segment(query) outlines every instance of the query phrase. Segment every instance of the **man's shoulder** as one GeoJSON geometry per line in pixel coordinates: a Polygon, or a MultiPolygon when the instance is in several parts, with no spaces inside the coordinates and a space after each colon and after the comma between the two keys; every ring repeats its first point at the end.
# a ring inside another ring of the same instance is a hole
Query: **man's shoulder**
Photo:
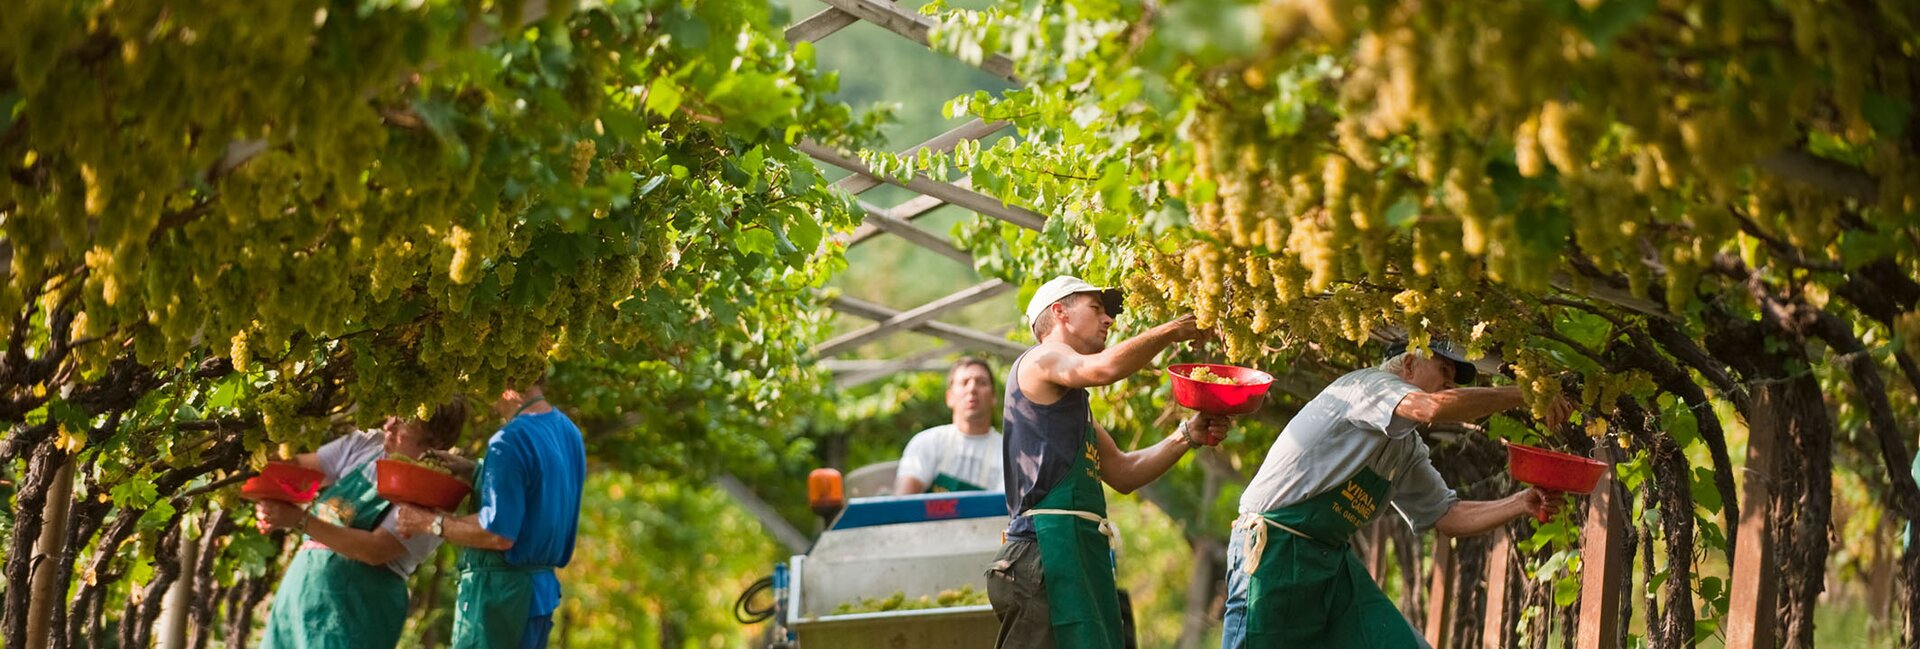
{"type": "Polygon", "coordinates": [[[384,449],[384,432],[378,428],[354,431],[340,437],[322,446],[322,450],[327,453],[337,454],[344,457],[349,457],[363,453],[376,448],[384,449]]]}
{"type": "Polygon", "coordinates": [[[486,454],[490,457],[509,455],[520,455],[524,445],[521,441],[522,431],[512,426],[512,422],[508,422],[490,436],[487,445],[486,454]]]}
{"type": "Polygon", "coordinates": [[[1395,375],[1377,367],[1364,367],[1347,373],[1336,379],[1335,383],[1367,382],[1378,381],[1384,378],[1399,378],[1395,375]]]}
{"type": "Polygon", "coordinates": [[[563,412],[557,409],[553,409],[539,413],[530,413],[518,415],[510,419],[503,424],[496,435],[521,435],[534,434],[547,430],[579,431],[577,425],[563,412]]]}
{"type": "Polygon", "coordinates": [[[1336,389],[1347,390],[1367,390],[1386,387],[1397,387],[1401,385],[1412,386],[1404,378],[1394,373],[1374,367],[1369,367],[1350,372],[1342,376],[1329,385],[1329,392],[1336,389]]]}
{"type": "MultiPolygon", "coordinates": [[[[1040,368],[1043,372],[1054,364],[1066,359],[1081,355],[1067,344],[1056,341],[1047,341],[1038,344],[1028,349],[1016,362],[1021,370],[1027,370],[1033,368],[1040,368]]],[[[1021,379],[1026,379],[1029,373],[1022,371],[1021,379]]]]}

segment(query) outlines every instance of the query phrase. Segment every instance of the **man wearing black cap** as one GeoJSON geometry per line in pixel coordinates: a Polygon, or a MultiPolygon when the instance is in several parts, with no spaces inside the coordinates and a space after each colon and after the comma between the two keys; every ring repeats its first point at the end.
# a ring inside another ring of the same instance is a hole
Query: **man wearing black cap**
{"type": "MultiPolygon", "coordinates": [[[[1223,624],[1223,649],[1251,647],[1413,647],[1426,645],[1346,547],[1352,534],[1391,504],[1418,534],[1433,527],[1454,538],[1484,533],[1537,510],[1556,511],[1560,501],[1532,488],[1495,501],[1461,501],[1432,466],[1427,445],[1414,431],[1419,424],[1470,421],[1524,405],[1520,387],[1456,387],[1473,382],[1477,370],[1456,346],[1440,340],[1424,350],[1396,346],[1381,365],[1343,375],[1302,408],[1275,441],[1254,480],[1244,492],[1228,553],[1228,597],[1223,624]]],[[[1547,422],[1556,427],[1564,421],[1571,405],[1561,399],[1547,422]]]]}

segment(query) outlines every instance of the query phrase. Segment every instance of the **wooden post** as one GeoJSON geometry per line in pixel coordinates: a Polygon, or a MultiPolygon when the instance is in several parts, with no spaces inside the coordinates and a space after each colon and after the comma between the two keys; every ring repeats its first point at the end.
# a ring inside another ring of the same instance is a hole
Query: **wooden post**
{"type": "Polygon", "coordinates": [[[1390,519],[1386,517],[1380,517],[1371,523],[1365,533],[1368,539],[1367,569],[1376,582],[1384,588],[1386,584],[1388,531],[1386,526],[1390,519]]]}
{"type": "MultiPolygon", "coordinates": [[[[1582,535],[1582,575],[1580,607],[1577,628],[1576,649],[1619,649],[1623,643],[1619,633],[1619,608],[1621,589],[1617,587],[1629,568],[1624,530],[1626,514],[1614,491],[1613,474],[1611,469],[1588,499],[1588,512],[1582,535]]],[[[1600,460],[1616,463],[1619,455],[1609,447],[1603,447],[1597,451],[1600,460]]]]}
{"type": "Polygon", "coordinates": [[[1512,542],[1507,526],[1502,526],[1495,533],[1492,547],[1487,561],[1486,586],[1487,599],[1483,624],[1482,645],[1485,649],[1506,649],[1511,626],[1507,618],[1507,595],[1512,558],[1512,542]]]}
{"type": "Polygon", "coordinates": [[[1451,538],[1436,531],[1425,625],[1425,638],[1431,647],[1440,648],[1449,646],[1449,618],[1452,607],[1450,588],[1455,568],[1451,538]]]}
{"type": "Polygon", "coordinates": [[[1739,530],[1732,571],[1726,646],[1730,649],[1773,649],[1775,641],[1775,625],[1781,614],[1776,605],[1777,569],[1771,554],[1771,531],[1768,524],[1772,508],[1771,493],[1778,466],[1776,455],[1782,423],[1774,413],[1777,396],[1772,389],[1763,387],[1754,391],[1749,426],[1749,443],[1742,485],[1739,530]]]}
{"type": "Polygon", "coordinates": [[[181,517],[179,532],[181,539],[178,555],[180,566],[178,575],[162,600],[162,610],[158,622],[158,629],[154,639],[156,649],[185,649],[189,646],[187,642],[187,632],[189,628],[189,615],[199,560],[199,544],[193,535],[194,521],[192,516],[181,517]]]}
{"type": "Polygon", "coordinates": [[[1893,591],[1894,578],[1899,569],[1894,557],[1899,547],[1899,536],[1890,533],[1895,529],[1894,517],[1883,516],[1874,535],[1870,574],[1868,578],[1867,599],[1868,610],[1873,619],[1871,637],[1891,627],[1892,615],[1894,610],[1893,591]]]}
{"type": "Polygon", "coordinates": [[[52,630],[53,607],[62,604],[53,593],[72,576],[56,574],[57,556],[63,552],[71,508],[74,477],[74,459],[66,456],[48,488],[43,508],[43,524],[33,554],[26,626],[27,634],[26,649],[43,649],[49,646],[52,630]]]}
{"type": "Polygon", "coordinates": [[[1424,625],[1425,592],[1422,582],[1426,573],[1422,571],[1422,537],[1413,533],[1412,529],[1405,525],[1388,526],[1388,540],[1394,548],[1393,565],[1398,568],[1399,608],[1411,628],[1418,630],[1424,625]]]}

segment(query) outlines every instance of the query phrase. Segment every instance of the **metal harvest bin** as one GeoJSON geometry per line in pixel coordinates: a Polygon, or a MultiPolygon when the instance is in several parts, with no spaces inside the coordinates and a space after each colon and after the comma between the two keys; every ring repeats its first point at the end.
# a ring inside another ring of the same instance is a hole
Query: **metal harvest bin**
{"type": "MultiPolygon", "coordinates": [[[[808,554],[791,557],[792,587],[788,594],[789,627],[803,649],[985,649],[992,648],[999,628],[990,605],[979,605],[832,615],[838,606],[868,598],[883,599],[899,591],[911,600],[968,585],[984,595],[987,583],[984,571],[999,549],[1006,518],[1001,516],[857,526],[843,529],[844,520],[822,536],[808,554]]],[[[937,497],[908,497],[931,508],[941,504],[937,497]]]]}

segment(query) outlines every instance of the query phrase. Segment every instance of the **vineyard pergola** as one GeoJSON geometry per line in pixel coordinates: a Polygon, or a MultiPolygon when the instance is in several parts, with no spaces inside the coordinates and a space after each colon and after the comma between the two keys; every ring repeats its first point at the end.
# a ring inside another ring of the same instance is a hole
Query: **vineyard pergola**
{"type": "MultiPolygon", "coordinates": [[[[1264,48],[1209,42],[1221,33],[1238,34],[1227,24],[1179,11],[1127,6],[1096,17],[1037,16],[1008,11],[952,12],[938,25],[948,33],[935,49],[993,52],[976,44],[1019,41],[1029,53],[1052,47],[1085,47],[1069,55],[1054,51],[1024,62],[989,56],[978,63],[994,74],[1014,81],[1023,68],[1054,74],[1004,108],[991,101],[968,104],[987,121],[1003,115],[1037,131],[1054,126],[1032,115],[1098,108],[1090,125],[1074,112],[1083,140],[1025,142],[1003,160],[983,160],[977,153],[953,154],[956,142],[984,137],[1002,125],[975,121],[913,148],[857,158],[815,146],[804,149],[819,162],[855,173],[840,185],[855,194],[884,180],[920,192],[921,196],[892,208],[861,204],[864,221],[852,244],[879,232],[894,232],[927,249],[965,262],[967,253],[902,223],[945,201],[1016,226],[1039,231],[1044,226],[1027,211],[1004,207],[993,197],[985,205],[962,203],[946,171],[927,172],[926,159],[1004,171],[1043,159],[1105,185],[1111,165],[1140,165],[1139,157],[1100,148],[1102,137],[1118,142],[1159,125],[1194,141],[1191,159],[1175,153],[1132,179],[1147,185],[1163,180],[1164,189],[1183,199],[1199,241],[1154,242],[1162,256],[1129,267],[1131,288],[1165,300],[1176,311],[1194,308],[1224,329],[1230,356],[1258,361],[1273,350],[1258,351],[1260,336],[1299,338],[1263,328],[1258,322],[1310,322],[1358,344],[1376,339],[1382,329],[1408,332],[1394,324],[1394,313],[1433,314],[1444,333],[1467,336],[1457,323],[1479,321],[1500,328],[1527,329],[1540,314],[1504,310],[1503,299],[1536,300],[1535,305],[1579,312],[1574,319],[1595,318],[1620,339],[1590,338],[1568,333],[1563,314],[1540,319],[1562,323],[1529,334],[1585,360],[1588,385],[1589,424],[1614,431],[1595,444],[1572,438],[1567,444],[1617,466],[1651,464],[1660,502],[1646,496],[1646,478],[1620,475],[1608,480],[1564,524],[1572,528],[1558,535],[1572,542],[1551,561],[1579,565],[1578,579],[1547,582],[1531,573],[1549,553],[1519,525],[1487,539],[1423,541],[1382,520],[1355,540],[1377,580],[1398,577],[1402,608],[1435,646],[1513,647],[1517,641],[1543,647],[1550,635],[1578,648],[1626,646],[1636,605],[1654,646],[1688,646],[1704,635],[1722,635],[1728,647],[1800,646],[1811,641],[1811,599],[1824,589],[1816,566],[1827,545],[1810,537],[1824,536],[1831,510],[1830,487],[1810,483],[1804,476],[1832,472],[1833,430],[1842,425],[1865,431],[1869,463],[1884,466],[1888,485],[1876,487],[1895,516],[1912,515],[1914,488],[1901,467],[1910,456],[1913,427],[1897,422],[1891,401],[1910,407],[1909,397],[1889,397],[1882,371],[1920,382],[1907,349],[1874,349],[1873,333],[1863,345],[1860,330],[1903,331],[1920,294],[1920,286],[1893,261],[1848,262],[1849,250],[1818,243],[1853,236],[1876,238],[1895,247],[1912,247],[1912,204],[1889,202],[1886,186],[1908,173],[1896,165],[1866,162],[1867,170],[1837,161],[1833,147],[1811,152],[1806,137],[1743,160],[1732,142],[1687,132],[1687,150],[1701,157],[1702,174],[1721,174],[1714,164],[1743,165],[1762,177],[1717,175],[1700,184],[1713,186],[1707,203],[1726,195],[1733,183],[1754,195],[1753,203],[1730,206],[1731,223],[1689,210],[1686,219],[1675,224],[1654,204],[1655,233],[1673,227],[1674,240],[1609,234],[1606,229],[1620,210],[1649,209],[1642,204],[1596,198],[1591,220],[1586,205],[1554,205],[1552,213],[1574,221],[1572,236],[1581,246],[1537,247],[1538,221],[1528,229],[1483,212],[1493,205],[1527,204],[1526,192],[1572,190],[1577,200],[1632,191],[1658,194],[1665,188],[1692,201],[1702,201],[1668,167],[1676,144],[1665,140],[1636,153],[1637,137],[1680,139],[1641,108],[1590,89],[1583,105],[1549,95],[1544,108],[1528,105],[1497,76],[1522,73],[1493,71],[1478,79],[1459,67],[1445,68],[1433,78],[1410,82],[1390,66],[1419,67],[1418,56],[1434,57],[1430,65],[1450,65],[1463,50],[1409,40],[1412,33],[1437,40],[1472,39],[1552,15],[1569,23],[1564,32],[1604,44],[1620,33],[1605,10],[1572,17],[1544,9],[1482,19],[1424,17],[1457,30],[1444,32],[1413,17],[1419,12],[1330,15],[1299,9],[1223,11],[1221,16],[1258,25],[1273,40],[1264,48]],[[1468,147],[1457,138],[1432,145],[1384,136],[1382,132],[1430,130],[1443,118],[1467,120],[1479,129],[1507,127],[1499,110],[1479,107],[1472,97],[1439,87],[1449,83],[1479,89],[1529,116],[1511,140],[1491,138],[1489,171],[1467,168],[1468,147]],[[1115,106],[1102,93],[1139,93],[1139,82],[1126,66],[1158,69],[1175,80],[1196,79],[1193,88],[1205,95],[1182,126],[1153,110],[1132,112],[1115,106]],[[1446,220],[1417,214],[1428,211],[1457,213],[1465,235],[1450,229],[1437,237],[1414,231],[1412,261],[1397,272],[1431,276],[1423,282],[1400,279],[1386,263],[1408,263],[1383,240],[1416,224],[1446,220]],[[1786,289],[1768,286],[1771,266],[1798,267],[1801,274],[1837,273],[1832,294],[1856,311],[1822,312],[1827,297],[1808,299],[1788,279],[1786,289]],[[1697,418],[1643,410],[1622,393],[1641,390],[1596,374],[1641,375],[1675,402],[1700,414],[1697,418]],[[1833,363],[1829,394],[1841,383],[1862,405],[1832,405],[1849,418],[1843,423],[1828,418],[1816,396],[1821,391],[1795,363],[1833,363]],[[1488,277],[1521,289],[1518,296],[1459,300],[1446,312],[1407,296],[1415,291],[1488,289],[1488,277]],[[1606,150],[1605,129],[1591,121],[1598,110],[1587,103],[1618,111],[1616,133],[1628,164],[1615,175],[1601,152],[1589,159],[1582,146],[1606,150]],[[1721,415],[1712,414],[1710,398],[1727,402],[1746,435],[1745,458],[1728,457],[1721,415]],[[1660,473],[1690,464],[1678,452],[1703,435],[1712,451],[1711,465],[1676,482],[1660,473]],[[1518,152],[1518,177],[1554,176],[1563,186],[1542,184],[1522,190],[1499,178],[1501,146],[1518,152]],[[1705,578],[1680,563],[1692,563],[1696,547],[1724,546],[1726,577],[1705,578]],[[1700,252],[1731,229],[1766,254],[1738,256],[1700,252]],[[1353,46],[1358,73],[1329,74],[1325,55],[1353,46]],[[1156,51],[1141,26],[1157,22],[1193,31],[1173,36],[1156,51]],[[1678,576],[1659,587],[1655,570],[1657,548],[1664,548],[1666,566],[1678,576]],[[1458,271],[1463,252],[1488,257],[1472,277],[1458,271]],[[1751,316],[1726,307],[1728,299],[1753,299],[1759,307],[1751,316]],[[1537,255],[1564,255],[1572,264],[1547,269],[1527,265],[1548,261],[1537,255]],[[1253,313],[1252,331],[1224,316],[1230,310],[1253,313]],[[1305,90],[1315,83],[1336,87],[1350,80],[1360,91],[1305,90]],[[1691,522],[1698,501],[1722,515],[1691,522]],[[1707,283],[1725,281],[1729,297],[1711,298],[1707,283]],[[1647,257],[1646,266],[1609,260],[1616,248],[1623,258],[1647,257]],[[1880,224],[1860,216],[1877,205],[1887,212],[1880,224]],[[1766,361],[1739,357],[1757,346],[1767,349],[1766,361]],[[1407,188],[1430,187],[1431,199],[1412,199],[1407,188]],[[1697,545],[1693,537],[1704,527],[1719,538],[1697,545]],[[1839,222],[1823,227],[1806,223],[1816,213],[1839,222]],[[1651,523],[1635,521],[1642,513],[1668,527],[1656,534],[1651,523]],[[1254,294],[1254,298],[1228,305],[1221,295],[1254,294]],[[1328,291],[1316,299],[1288,298],[1290,289],[1307,295],[1328,291]],[[1824,347],[1833,351],[1782,350],[1796,345],[1824,347]],[[1794,201],[1791,208],[1762,206],[1767,201],[1794,201]],[[1074,27],[1106,35],[1093,42],[1074,27]],[[1693,296],[1707,302],[1705,324],[1693,296]],[[1657,246],[1670,246],[1693,252],[1659,253],[1657,246]],[[1193,165],[1193,177],[1182,177],[1181,163],[1193,165]],[[1637,578],[1649,595],[1634,596],[1637,578]],[[1220,69],[1198,73],[1192,68],[1212,64],[1220,69]],[[1303,165],[1311,175],[1286,177],[1303,165]],[[1065,151],[1072,146],[1095,152],[1083,155],[1065,151]],[[1785,372],[1768,365],[1788,358],[1785,372]],[[1281,70],[1276,81],[1254,79],[1281,70]],[[1240,60],[1220,52],[1236,46],[1240,60]],[[1701,618],[1711,618],[1718,626],[1700,627],[1701,618]],[[1380,104],[1357,103],[1356,97],[1374,98],[1380,104]],[[1256,266],[1240,278],[1238,265],[1256,266]],[[1311,311],[1339,312],[1337,320],[1311,311]],[[1209,190],[1191,190],[1198,182],[1208,182],[1209,190]],[[1651,592],[1665,590],[1664,606],[1651,592]],[[1265,117],[1265,133],[1257,122],[1250,115],[1265,117]],[[1434,101],[1435,107],[1417,106],[1416,100],[1434,101]],[[1350,210],[1355,227],[1342,223],[1350,210]],[[1354,278],[1328,283],[1325,276],[1354,278]],[[1631,559],[1643,562],[1638,576],[1631,559]],[[1199,62],[1181,62],[1181,53],[1199,62]]],[[[1001,342],[963,338],[953,329],[926,324],[939,310],[960,306],[999,285],[993,281],[904,312],[876,309],[866,302],[842,298],[834,308],[881,323],[834,339],[819,349],[824,357],[891,332],[887,325],[942,336],[953,346],[893,360],[822,361],[839,371],[843,386],[869,380],[888,370],[926,368],[925,359],[966,346],[997,353],[1001,342]]],[[[854,20],[867,20],[924,45],[937,22],[888,3],[830,0],[830,8],[788,29],[789,39],[816,39],[854,20]]],[[[1894,584],[1912,578],[1914,551],[1897,547],[1884,522],[1877,528],[1867,590],[1870,609],[1890,611],[1898,599],[1908,609],[1906,639],[1916,643],[1912,592],[1900,596],[1894,584]]],[[[1442,459],[1450,478],[1492,487],[1486,469],[1503,464],[1475,430],[1466,435],[1442,435],[1465,443],[1442,459]]],[[[1533,54],[1548,61],[1562,55],[1571,61],[1560,71],[1576,82],[1621,84],[1627,79],[1647,80],[1645,67],[1586,65],[1597,58],[1589,50],[1543,51],[1533,54]]],[[[1075,196],[1096,206],[1079,221],[1085,232],[1113,228],[1101,218],[1140,219],[1125,208],[1142,205],[1113,199],[1111,186],[1075,196]]],[[[1326,382],[1325,368],[1305,365],[1288,370],[1282,390],[1304,399],[1326,382]]],[[[1895,149],[1901,132],[1914,133],[1906,108],[1896,115],[1871,107],[1862,111],[1875,131],[1892,134],[1895,149]]],[[[1046,190],[1015,188],[999,194],[1011,200],[1060,205],[1059,196],[1046,190]]],[[[1217,479],[1245,481],[1245,476],[1206,457],[1209,496],[1217,479]]],[[[1757,35],[1748,42],[1757,61],[1781,45],[1757,35]]],[[[1538,373],[1521,362],[1520,383],[1539,383],[1538,373]]],[[[1893,88],[1905,88],[1905,74],[1886,67],[1893,88]]],[[[1835,58],[1830,65],[1871,67],[1864,60],[1835,58]]],[[[1805,39],[1793,43],[1805,53],[1825,46],[1805,39]]],[[[1676,67],[1665,72],[1674,78],[1694,74],[1696,69],[1676,67]]],[[[1196,564],[1208,564],[1209,553],[1196,544],[1196,564]]],[[[1750,100],[1764,106],[1775,99],[1757,92],[1750,100]]],[[[1662,29],[1650,28],[1653,41],[1670,37],[1662,29]]],[[[1535,69],[1523,74],[1551,77],[1556,73],[1535,69]]],[[[1715,80],[1706,75],[1689,82],[1708,85],[1715,80]]],[[[1735,66],[1749,63],[1734,49],[1735,66]]],[[[1473,41],[1473,48],[1494,48],[1488,42],[1473,41]]],[[[1208,584],[1196,568],[1195,584],[1208,584]]],[[[1675,24],[1689,20],[1668,14],[1675,24]]],[[[1623,87],[1607,93],[1631,93],[1623,87]]]]}

